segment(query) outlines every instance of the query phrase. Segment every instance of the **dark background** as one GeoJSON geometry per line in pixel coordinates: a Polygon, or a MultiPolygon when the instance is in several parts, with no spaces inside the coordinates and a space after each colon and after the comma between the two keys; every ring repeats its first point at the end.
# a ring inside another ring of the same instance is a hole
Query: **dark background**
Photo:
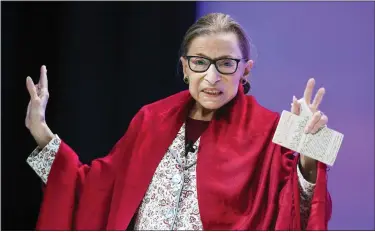
{"type": "Polygon", "coordinates": [[[29,97],[26,87],[26,78],[29,74],[36,83],[39,79],[39,71],[42,64],[47,65],[50,96],[46,117],[49,127],[56,133],[79,154],[82,162],[88,162],[97,157],[104,156],[124,133],[132,117],[144,105],[186,89],[181,76],[177,71],[179,64],[179,49],[184,33],[195,20],[196,2],[1,2],[1,94],[1,124],[2,128],[1,155],[1,230],[34,230],[42,197],[41,180],[26,163],[26,158],[37,145],[25,126],[24,121],[29,97]]]}

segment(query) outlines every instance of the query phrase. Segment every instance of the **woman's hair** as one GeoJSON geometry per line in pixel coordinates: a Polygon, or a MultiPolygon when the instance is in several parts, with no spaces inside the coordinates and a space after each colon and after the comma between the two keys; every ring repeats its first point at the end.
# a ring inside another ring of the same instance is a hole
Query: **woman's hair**
{"type": "MultiPolygon", "coordinates": [[[[237,22],[227,14],[219,13],[212,13],[204,16],[198,19],[187,31],[183,39],[180,50],[180,56],[186,56],[190,46],[193,39],[203,35],[207,35],[219,33],[228,33],[232,32],[236,35],[239,42],[239,46],[242,53],[242,58],[250,61],[250,43],[248,38],[245,32],[238,22],[237,22]]],[[[245,94],[249,91],[251,87],[248,81],[244,86],[245,94]]]]}

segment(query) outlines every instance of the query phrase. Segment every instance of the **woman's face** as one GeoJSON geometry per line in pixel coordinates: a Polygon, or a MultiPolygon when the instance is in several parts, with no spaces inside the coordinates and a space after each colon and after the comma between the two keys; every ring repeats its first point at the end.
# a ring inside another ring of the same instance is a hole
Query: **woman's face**
{"type": "Polygon", "coordinates": [[[189,62],[187,58],[181,57],[184,75],[189,77],[189,91],[192,96],[200,106],[209,111],[217,110],[235,97],[238,91],[239,82],[242,77],[246,77],[249,73],[253,63],[252,59],[248,61],[243,60],[239,61],[237,66],[236,61],[227,59],[221,60],[217,62],[218,70],[214,64],[209,64],[209,60],[200,58],[207,58],[211,60],[215,60],[225,58],[242,59],[242,53],[240,49],[237,37],[234,33],[217,33],[219,34],[205,35],[193,39],[187,52],[187,56],[198,56],[196,57],[191,57],[189,62]]]}

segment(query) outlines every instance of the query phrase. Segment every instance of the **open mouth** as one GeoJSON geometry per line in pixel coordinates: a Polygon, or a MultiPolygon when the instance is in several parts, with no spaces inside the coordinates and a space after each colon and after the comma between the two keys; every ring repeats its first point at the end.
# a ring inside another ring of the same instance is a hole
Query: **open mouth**
{"type": "Polygon", "coordinates": [[[210,89],[204,89],[202,92],[208,95],[213,96],[218,96],[222,94],[222,91],[210,89]]]}

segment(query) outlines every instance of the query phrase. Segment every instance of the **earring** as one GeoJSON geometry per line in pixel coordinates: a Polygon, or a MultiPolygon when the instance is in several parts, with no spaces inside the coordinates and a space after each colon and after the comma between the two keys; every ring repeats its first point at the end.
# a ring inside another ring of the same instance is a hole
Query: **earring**
{"type": "Polygon", "coordinates": [[[241,78],[240,82],[242,85],[246,85],[248,83],[248,79],[244,77],[245,78],[241,78]]]}
{"type": "Polygon", "coordinates": [[[187,76],[186,75],[183,79],[183,81],[186,83],[184,84],[189,84],[189,77],[187,76]]]}
{"type": "Polygon", "coordinates": [[[245,95],[246,94],[250,91],[251,87],[251,85],[248,79],[246,78],[241,78],[240,82],[243,87],[244,91],[245,95]]]}

